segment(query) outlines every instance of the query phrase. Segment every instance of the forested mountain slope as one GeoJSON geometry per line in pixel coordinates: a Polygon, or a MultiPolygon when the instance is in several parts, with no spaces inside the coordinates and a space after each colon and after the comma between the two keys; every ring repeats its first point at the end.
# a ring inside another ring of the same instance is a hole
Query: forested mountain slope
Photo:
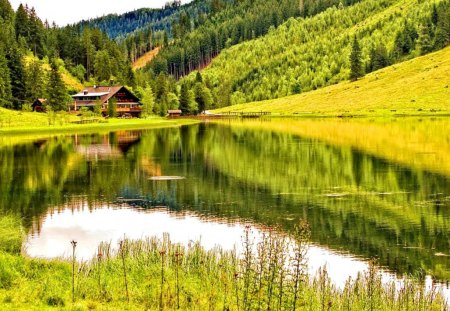
{"type": "Polygon", "coordinates": [[[410,115],[427,113],[450,114],[450,46],[445,49],[375,71],[355,82],[346,81],[341,83],[301,94],[271,100],[235,105],[216,110],[216,112],[244,112],[267,111],[283,115],[327,115],[338,116],[365,115],[406,114],[410,115]]]}
{"type": "MultiPolygon", "coordinates": [[[[357,39],[361,48],[361,60],[365,73],[376,69],[441,48],[450,43],[449,16],[450,1],[446,0],[419,1],[415,0],[365,0],[352,6],[335,6],[317,15],[307,18],[292,18],[277,28],[271,28],[267,35],[223,50],[202,73],[216,99],[216,104],[220,106],[276,98],[316,89],[348,79],[350,68],[349,57],[353,38],[357,39]]],[[[192,81],[196,78],[192,74],[187,81],[192,81]]]]}

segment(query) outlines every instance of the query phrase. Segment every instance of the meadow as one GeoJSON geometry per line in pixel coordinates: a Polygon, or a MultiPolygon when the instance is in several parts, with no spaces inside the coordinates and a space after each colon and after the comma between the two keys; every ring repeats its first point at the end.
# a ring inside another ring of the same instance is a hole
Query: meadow
{"type": "Polygon", "coordinates": [[[98,309],[117,310],[332,310],[447,310],[448,306],[438,291],[426,291],[413,280],[406,281],[402,288],[396,288],[395,283],[384,283],[375,267],[371,265],[367,272],[347,281],[343,288],[334,287],[328,276],[326,268],[321,269],[314,278],[307,275],[305,256],[308,245],[309,228],[306,222],[300,221],[291,237],[279,234],[276,229],[269,230],[256,242],[250,229],[246,230],[242,238],[241,253],[216,249],[207,252],[196,241],[187,246],[172,244],[168,235],[161,239],[151,238],[139,241],[121,240],[118,245],[104,244],[99,246],[98,253],[90,262],[78,262],[76,258],[76,241],[72,241],[74,256],[68,259],[48,260],[26,258],[20,255],[21,243],[21,233],[20,220],[11,215],[0,217],[1,228],[0,235],[0,303],[2,310],[94,310],[98,309]]]}

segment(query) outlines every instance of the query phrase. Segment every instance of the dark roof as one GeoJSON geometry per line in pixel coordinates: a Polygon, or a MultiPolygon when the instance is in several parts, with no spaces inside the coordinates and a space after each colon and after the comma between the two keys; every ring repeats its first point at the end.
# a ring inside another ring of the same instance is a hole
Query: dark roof
{"type": "MultiPolygon", "coordinates": [[[[100,97],[101,104],[106,102],[117,93],[121,90],[123,89],[133,97],[136,102],[139,102],[139,99],[126,88],[123,86],[95,86],[91,87],[87,87],[82,90],[78,93],[72,96],[75,100],[79,98],[87,97],[92,96],[96,96],[100,97]]],[[[93,100],[91,103],[95,103],[97,101],[93,100]]],[[[84,103],[89,103],[85,101],[84,103]]]]}

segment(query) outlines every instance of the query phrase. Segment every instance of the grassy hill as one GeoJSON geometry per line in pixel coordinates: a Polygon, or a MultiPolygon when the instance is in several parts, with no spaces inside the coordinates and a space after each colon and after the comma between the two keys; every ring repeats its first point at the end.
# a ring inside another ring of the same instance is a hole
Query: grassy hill
{"type": "Polygon", "coordinates": [[[450,53],[450,46],[442,50],[373,72],[355,82],[344,82],[306,93],[276,99],[231,106],[216,110],[214,112],[225,112],[230,111],[241,112],[268,111],[280,114],[315,114],[340,115],[351,114],[374,115],[398,113],[413,114],[428,112],[450,113],[450,53]]]}
{"type": "MultiPolygon", "coordinates": [[[[372,51],[384,47],[389,62],[395,63],[416,57],[423,53],[424,32],[436,28],[428,25],[434,7],[443,7],[447,3],[442,0],[419,1],[413,0],[365,0],[351,6],[343,7],[332,7],[321,13],[307,18],[292,18],[277,28],[271,29],[267,35],[226,49],[214,59],[209,67],[202,71],[203,78],[208,81],[217,99],[217,107],[284,97],[333,85],[348,79],[350,68],[349,58],[352,40],[356,37],[362,49],[361,61],[364,67],[370,65],[372,51]],[[398,52],[401,41],[411,44],[404,50],[398,52]]],[[[188,80],[193,81],[196,75],[190,75],[188,80]]],[[[442,15],[442,21],[447,16],[442,15]]]]}

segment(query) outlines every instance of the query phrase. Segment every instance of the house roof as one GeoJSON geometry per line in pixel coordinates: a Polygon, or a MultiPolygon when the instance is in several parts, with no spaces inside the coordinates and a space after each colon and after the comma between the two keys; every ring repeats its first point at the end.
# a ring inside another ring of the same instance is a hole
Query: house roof
{"type": "MultiPolygon", "coordinates": [[[[95,86],[91,87],[87,87],[82,90],[78,93],[72,96],[75,100],[80,99],[86,97],[99,97],[101,103],[105,103],[118,92],[123,89],[130,94],[130,96],[134,98],[136,102],[139,102],[139,99],[123,86],[95,86]]],[[[94,99],[91,103],[95,103],[94,99]]],[[[87,104],[89,102],[83,101],[87,104]]]]}

